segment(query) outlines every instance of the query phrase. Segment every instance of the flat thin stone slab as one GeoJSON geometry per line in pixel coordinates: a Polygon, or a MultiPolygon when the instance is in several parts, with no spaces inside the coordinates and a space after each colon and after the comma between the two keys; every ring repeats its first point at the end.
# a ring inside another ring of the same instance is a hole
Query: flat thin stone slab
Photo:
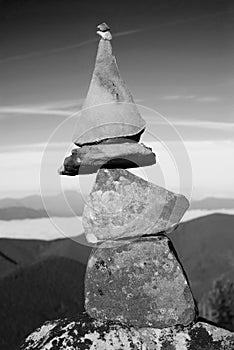
{"type": "Polygon", "coordinates": [[[74,319],[64,319],[53,321],[48,321],[34,332],[28,336],[20,350],[118,350],[230,350],[234,349],[234,334],[228,331],[203,322],[199,322],[188,327],[176,327],[161,329],[148,328],[136,329],[123,325],[88,319],[87,317],[81,316],[74,319]]]}
{"type": "Polygon", "coordinates": [[[171,192],[162,187],[150,183],[124,169],[100,169],[97,174],[96,181],[92,190],[87,200],[83,213],[83,225],[87,240],[92,243],[109,239],[116,239],[124,237],[141,236],[145,234],[157,233],[170,230],[178,224],[189,206],[188,200],[182,195],[171,192]]]}
{"type": "Polygon", "coordinates": [[[161,328],[170,327],[176,325],[187,325],[194,321],[196,314],[196,308],[192,294],[187,280],[180,264],[176,258],[173,252],[172,244],[166,236],[160,235],[161,236],[142,237],[137,240],[109,241],[105,242],[93,250],[90,257],[87,265],[85,281],[85,307],[88,314],[96,319],[118,321],[130,324],[136,327],[152,327],[161,328]]]}
{"type": "Polygon", "coordinates": [[[143,144],[139,144],[135,142],[127,142],[123,143],[102,143],[94,145],[88,145],[73,150],[72,155],[66,158],[62,167],[58,172],[62,175],[68,175],[73,176],[83,174],[95,173],[101,168],[131,168],[147,166],[155,164],[156,162],[155,154],[153,153],[151,148],[147,147],[143,144]]]}

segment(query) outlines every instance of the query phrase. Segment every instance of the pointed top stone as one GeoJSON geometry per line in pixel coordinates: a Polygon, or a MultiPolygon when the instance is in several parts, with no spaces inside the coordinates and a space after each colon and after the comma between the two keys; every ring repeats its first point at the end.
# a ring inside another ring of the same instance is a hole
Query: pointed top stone
{"type": "Polygon", "coordinates": [[[103,32],[110,31],[110,27],[104,22],[99,25],[97,27],[98,30],[103,32]]]}
{"type": "Polygon", "coordinates": [[[111,40],[112,38],[112,36],[110,32],[110,28],[104,21],[103,23],[97,26],[97,34],[99,34],[100,35],[102,39],[107,40],[111,40]]]}
{"type": "Polygon", "coordinates": [[[93,74],[87,95],[85,100],[79,117],[77,131],[74,138],[74,143],[80,146],[100,142],[103,140],[132,136],[143,132],[145,125],[145,121],[141,116],[135,104],[131,94],[120,75],[115,58],[112,52],[110,28],[105,22],[97,26],[97,32],[101,37],[99,42],[95,65],[93,74]]]}

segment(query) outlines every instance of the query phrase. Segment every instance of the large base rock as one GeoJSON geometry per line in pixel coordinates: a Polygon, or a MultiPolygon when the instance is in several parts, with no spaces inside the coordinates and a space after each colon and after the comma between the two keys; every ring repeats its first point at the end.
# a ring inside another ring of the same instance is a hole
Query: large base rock
{"type": "Polygon", "coordinates": [[[66,158],[62,167],[58,172],[62,175],[68,175],[72,176],[86,174],[96,173],[101,168],[134,168],[152,165],[156,163],[155,155],[151,149],[142,144],[127,142],[125,143],[102,143],[94,145],[86,145],[72,151],[72,155],[66,158]]]}
{"type": "Polygon", "coordinates": [[[23,350],[30,350],[34,349],[39,350],[84,350],[88,349],[93,350],[127,350],[136,349],[134,350],[142,349],[142,342],[139,333],[126,325],[110,322],[103,322],[89,318],[87,315],[82,315],[76,319],[65,319],[46,322],[42,327],[38,329],[27,338],[24,344],[21,348],[23,350]]]}
{"type": "Polygon", "coordinates": [[[85,280],[85,306],[86,310],[91,317],[102,320],[110,320],[124,322],[137,327],[151,327],[162,328],[177,325],[187,325],[194,321],[196,312],[194,301],[188,283],[180,265],[170,247],[171,243],[167,237],[163,236],[142,237],[136,241],[109,241],[104,243],[92,252],[88,262],[85,280]]]}
{"type": "Polygon", "coordinates": [[[226,330],[201,322],[191,326],[182,328],[167,328],[162,330],[146,328],[137,330],[131,327],[124,325],[93,320],[83,315],[74,319],[66,319],[46,322],[43,326],[30,335],[22,346],[21,350],[99,350],[234,350],[234,334],[226,330]]]}
{"type": "Polygon", "coordinates": [[[115,169],[111,170],[105,169],[100,169],[97,175],[95,183],[86,203],[83,214],[83,225],[87,240],[92,242],[110,239],[116,239],[121,237],[138,236],[166,231],[176,226],[189,206],[188,200],[182,195],[176,194],[142,179],[126,170],[120,169],[115,169]]]}
{"type": "Polygon", "coordinates": [[[153,329],[147,328],[138,330],[140,334],[140,337],[145,347],[140,348],[147,350],[234,350],[234,335],[233,333],[218,327],[202,322],[197,323],[187,327],[182,327],[166,328],[161,330],[157,329],[153,329]]]}

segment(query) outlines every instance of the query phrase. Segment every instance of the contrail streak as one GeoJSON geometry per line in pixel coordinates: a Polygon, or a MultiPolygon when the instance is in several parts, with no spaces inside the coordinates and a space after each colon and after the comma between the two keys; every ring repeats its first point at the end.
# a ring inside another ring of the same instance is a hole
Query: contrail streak
{"type": "MultiPolygon", "coordinates": [[[[8,57],[1,59],[0,58],[0,63],[5,63],[10,61],[14,61],[26,59],[45,55],[54,54],[82,47],[87,45],[98,41],[98,37],[94,39],[90,39],[73,45],[67,46],[62,47],[49,50],[41,51],[36,51],[32,52],[8,57]]],[[[183,20],[179,20],[163,23],[161,23],[157,25],[145,27],[146,28],[141,28],[120,32],[113,34],[113,37],[119,37],[133,34],[157,28],[187,23],[195,21],[202,19],[215,17],[219,15],[227,14],[231,14],[234,13],[234,11],[227,10],[227,11],[218,12],[209,14],[205,14],[200,16],[192,17],[183,20]]]]}
{"type": "MultiPolygon", "coordinates": [[[[21,60],[36,57],[45,55],[54,54],[82,47],[92,43],[96,42],[100,39],[96,38],[95,39],[91,39],[72,45],[62,47],[49,50],[39,51],[34,51],[29,53],[21,54],[13,56],[0,59],[0,63],[3,63],[11,61],[21,60]]],[[[130,30],[117,33],[114,34],[113,37],[117,37],[134,34],[142,31],[145,29],[132,29],[134,30],[130,30]]]]}
{"type": "Polygon", "coordinates": [[[20,60],[29,58],[34,57],[57,53],[70,50],[73,49],[82,47],[94,42],[95,42],[99,39],[91,39],[89,40],[83,41],[83,42],[68,46],[66,46],[49,50],[43,51],[36,51],[28,53],[4,58],[5,59],[0,59],[0,63],[3,63],[11,61],[20,60]]]}

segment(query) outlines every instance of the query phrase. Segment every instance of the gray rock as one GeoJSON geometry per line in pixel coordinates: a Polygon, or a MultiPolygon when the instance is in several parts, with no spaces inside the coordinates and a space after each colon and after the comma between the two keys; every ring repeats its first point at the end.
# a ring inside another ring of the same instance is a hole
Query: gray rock
{"type": "Polygon", "coordinates": [[[182,269],[172,250],[172,244],[166,236],[161,235],[159,236],[143,237],[134,241],[127,240],[119,241],[109,241],[102,244],[97,249],[93,249],[87,265],[85,281],[85,307],[88,314],[96,319],[118,321],[130,324],[136,327],[150,327],[163,328],[178,325],[187,325],[194,321],[196,314],[196,309],[191,291],[182,269]]]}
{"type": "Polygon", "coordinates": [[[144,234],[156,233],[170,230],[178,224],[185,212],[189,206],[188,200],[182,195],[171,192],[162,187],[150,183],[124,169],[100,169],[97,174],[96,181],[84,207],[83,218],[83,225],[87,240],[91,242],[122,238],[123,237],[141,236],[144,234]]]}
{"type": "Polygon", "coordinates": [[[92,319],[86,315],[82,315],[74,319],[65,319],[46,322],[43,326],[39,328],[27,338],[25,342],[21,347],[22,350],[84,350],[88,349],[93,350],[129,350],[133,349],[135,350],[142,349],[142,342],[138,331],[128,326],[110,322],[104,322],[92,319]]]}
{"type": "Polygon", "coordinates": [[[84,316],[81,316],[76,319],[66,319],[47,322],[28,337],[22,346],[20,350],[234,350],[234,334],[226,330],[202,322],[186,327],[178,327],[168,328],[160,330],[151,328],[137,329],[124,325],[98,321],[90,319],[84,316]]]}
{"type": "Polygon", "coordinates": [[[141,349],[150,350],[234,350],[234,333],[228,331],[224,329],[202,322],[198,322],[194,324],[187,327],[179,327],[167,328],[160,330],[159,329],[147,328],[138,330],[140,334],[140,338],[145,346],[141,349]]]}
{"type": "Polygon", "coordinates": [[[74,139],[74,143],[79,146],[100,141],[107,138],[113,138],[134,135],[145,129],[145,121],[141,116],[129,90],[120,75],[114,55],[112,54],[111,35],[109,31],[103,31],[98,28],[98,33],[101,37],[98,48],[94,71],[87,95],[81,110],[80,114],[77,118],[77,130],[74,139]]]}
{"type": "Polygon", "coordinates": [[[101,24],[97,26],[97,29],[103,32],[111,30],[110,29],[110,27],[104,22],[102,23],[101,24]]]}
{"type": "Polygon", "coordinates": [[[148,166],[156,163],[155,154],[153,153],[151,148],[147,147],[143,144],[139,144],[134,142],[125,142],[123,143],[103,143],[95,145],[87,145],[73,150],[72,155],[66,158],[62,168],[58,171],[62,175],[68,175],[73,176],[83,174],[88,174],[97,172],[101,167],[106,168],[130,168],[148,166]]]}

